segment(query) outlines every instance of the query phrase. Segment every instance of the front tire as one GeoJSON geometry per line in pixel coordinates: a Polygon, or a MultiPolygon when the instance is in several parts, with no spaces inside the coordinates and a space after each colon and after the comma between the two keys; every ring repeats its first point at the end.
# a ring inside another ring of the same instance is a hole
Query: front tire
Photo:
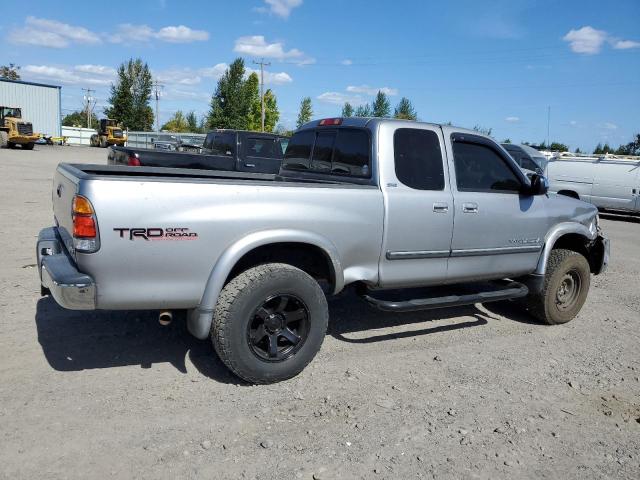
{"type": "Polygon", "coordinates": [[[318,283],[302,270],[286,264],[271,263],[254,267],[238,275],[223,288],[217,303],[211,330],[211,337],[215,350],[228,368],[239,377],[251,383],[268,384],[288,379],[300,373],[312,360],[320,349],[325,336],[328,323],[328,308],[325,296],[318,283]]]}
{"type": "Polygon", "coordinates": [[[590,267],[586,257],[574,251],[562,249],[556,249],[551,252],[548,262],[542,291],[531,295],[527,299],[527,308],[534,317],[543,322],[551,325],[567,323],[579,313],[586,300],[590,285],[590,267]]]}
{"type": "Polygon", "coordinates": [[[33,150],[35,145],[35,143],[31,142],[29,143],[21,145],[23,146],[21,147],[25,150],[33,150]]]}

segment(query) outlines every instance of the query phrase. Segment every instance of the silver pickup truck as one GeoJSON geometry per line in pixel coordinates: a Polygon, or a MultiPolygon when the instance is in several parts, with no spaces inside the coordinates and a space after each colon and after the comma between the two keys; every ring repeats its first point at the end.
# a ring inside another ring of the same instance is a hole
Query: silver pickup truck
{"type": "Polygon", "coordinates": [[[295,376],[314,358],[324,339],[328,321],[327,295],[337,294],[348,287],[376,308],[397,312],[515,299],[541,321],[551,324],[566,323],[578,314],[587,296],[591,274],[601,274],[608,264],[609,242],[600,232],[596,207],[576,199],[548,194],[545,177],[535,174],[529,179],[502,147],[486,136],[450,126],[386,119],[339,118],[314,121],[301,127],[290,140],[279,175],[140,167],[60,164],[52,184],[55,226],[42,230],[36,245],[43,292],[67,309],[159,309],[165,321],[172,310],[187,310],[187,329],[200,340],[210,337],[219,356],[234,373],[252,383],[270,383],[295,376]]]}

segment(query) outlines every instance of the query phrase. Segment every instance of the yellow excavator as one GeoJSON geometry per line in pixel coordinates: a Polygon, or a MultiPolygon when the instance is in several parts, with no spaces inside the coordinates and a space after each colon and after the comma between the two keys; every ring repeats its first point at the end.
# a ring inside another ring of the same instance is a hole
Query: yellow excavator
{"type": "Polygon", "coordinates": [[[22,121],[22,117],[21,108],[13,107],[0,106],[0,148],[15,148],[16,145],[21,145],[22,149],[33,150],[35,143],[40,137],[38,134],[34,134],[33,127],[31,122],[22,121]]]}
{"type": "Polygon", "coordinates": [[[112,145],[116,145],[121,146],[125,144],[127,138],[121,127],[118,126],[116,120],[110,119],[101,119],[99,122],[99,128],[96,134],[93,134],[90,138],[90,145],[93,147],[100,147],[105,148],[112,145]]]}

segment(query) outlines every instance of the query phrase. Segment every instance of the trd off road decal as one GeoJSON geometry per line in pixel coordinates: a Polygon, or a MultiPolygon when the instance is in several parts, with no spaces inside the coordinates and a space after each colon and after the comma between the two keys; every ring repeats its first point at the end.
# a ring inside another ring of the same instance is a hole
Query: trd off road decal
{"type": "Polygon", "coordinates": [[[154,227],[150,228],[114,228],[114,232],[119,232],[119,237],[131,240],[142,239],[147,241],[154,240],[194,240],[198,238],[198,234],[194,232],[190,232],[188,228],[163,228],[154,227]]]}

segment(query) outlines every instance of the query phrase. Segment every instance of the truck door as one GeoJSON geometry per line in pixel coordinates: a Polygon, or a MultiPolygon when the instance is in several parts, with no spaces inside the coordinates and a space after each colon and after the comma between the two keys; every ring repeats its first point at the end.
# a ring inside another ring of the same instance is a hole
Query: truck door
{"type": "Polygon", "coordinates": [[[450,277],[460,281],[469,281],[522,275],[533,271],[537,265],[547,228],[547,220],[544,195],[535,196],[522,193],[526,180],[517,165],[494,143],[487,138],[476,135],[453,132],[446,140],[449,149],[453,154],[449,161],[455,200],[454,229],[448,271],[450,277]]]}
{"type": "Polygon", "coordinates": [[[240,136],[242,144],[240,151],[242,152],[239,161],[239,169],[242,171],[262,173],[278,173],[282,162],[283,154],[278,138],[270,136],[264,136],[253,134],[248,134],[240,136]]]}
{"type": "Polygon", "coordinates": [[[380,174],[385,202],[385,211],[383,247],[380,262],[380,283],[384,288],[393,287],[438,284],[446,278],[453,226],[453,198],[448,179],[448,170],[445,160],[445,150],[439,127],[419,124],[408,128],[399,128],[394,123],[381,123],[378,134],[378,150],[380,174]]]}
{"type": "Polygon", "coordinates": [[[613,159],[609,160],[604,159],[597,162],[594,166],[594,177],[593,192],[591,202],[599,208],[606,208],[618,210],[634,211],[636,203],[636,196],[633,191],[637,188],[638,171],[639,167],[638,162],[633,162],[613,159]]]}

